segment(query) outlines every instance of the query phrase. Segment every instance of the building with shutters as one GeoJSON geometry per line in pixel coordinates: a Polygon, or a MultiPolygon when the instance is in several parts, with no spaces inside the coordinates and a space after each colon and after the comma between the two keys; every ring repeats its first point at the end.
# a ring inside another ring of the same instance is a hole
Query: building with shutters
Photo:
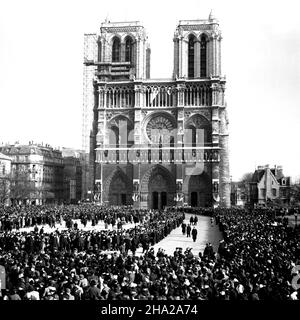
{"type": "Polygon", "coordinates": [[[0,151],[11,158],[11,175],[10,192],[11,204],[35,204],[37,205],[49,203],[55,204],[63,202],[63,161],[61,151],[53,148],[48,145],[38,144],[31,142],[27,145],[21,144],[9,144],[0,146],[0,151]]]}

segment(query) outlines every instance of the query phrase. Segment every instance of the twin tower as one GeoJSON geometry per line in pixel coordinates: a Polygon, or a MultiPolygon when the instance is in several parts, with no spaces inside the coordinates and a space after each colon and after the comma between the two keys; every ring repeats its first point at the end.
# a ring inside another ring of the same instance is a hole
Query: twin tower
{"type": "Polygon", "coordinates": [[[228,142],[228,124],[225,99],[225,79],[221,73],[221,34],[218,22],[211,13],[207,20],[183,20],[179,22],[174,35],[174,65],[172,79],[150,79],[150,62],[151,52],[144,27],[138,22],[103,22],[99,34],[84,34],[84,90],[82,143],[85,154],[85,162],[83,182],[84,196],[99,202],[104,205],[130,205],[138,209],[162,209],[167,206],[230,207],[230,184],[228,142]]]}

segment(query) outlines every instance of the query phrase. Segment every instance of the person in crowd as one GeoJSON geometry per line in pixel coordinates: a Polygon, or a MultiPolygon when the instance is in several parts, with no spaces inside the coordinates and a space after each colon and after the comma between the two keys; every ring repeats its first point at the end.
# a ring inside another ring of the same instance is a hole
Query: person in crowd
{"type": "Polygon", "coordinates": [[[192,232],[192,236],[193,242],[195,242],[197,238],[197,229],[194,227],[196,226],[194,226],[191,232],[192,232]]]}
{"type": "Polygon", "coordinates": [[[203,253],[195,256],[190,248],[184,251],[179,247],[171,256],[161,249],[156,254],[153,246],[166,237],[184,221],[184,210],[170,209],[163,211],[136,211],[130,207],[104,208],[94,205],[64,206],[15,208],[11,207],[1,209],[0,254],[0,264],[5,267],[7,278],[7,293],[2,292],[2,296],[14,300],[101,300],[109,299],[122,300],[190,300],[299,300],[299,291],[293,287],[294,269],[300,262],[300,228],[284,222],[274,214],[274,210],[261,208],[250,210],[231,208],[197,208],[197,214],[212,217],[224,236],[215,252],[211,243],[207,243],[203,253]],[[112,216],[117,221],[139,221],[134,228],[111,228],[100,230],[82,230],[71,227],[58,231],[54,222],[63,219],[67,222],[85,218],[90,222],[96,217],[97,222],[109,218],[111,226],[112,216]],[[50,223],[52,227],[52,232],[34,232],[34,225],[42,226],[50,223]],[[145,251],[141,254],[132,254],[140,243],[145,251]],[[32,227],[32,231],[22,230],[23,226],[32,227]],[[115,250],[113,254],[107,248],[115,250]]]}
{"type": "Polygon", "coordinates": [[[183,221],[181,226],[182,230],[182,234],[185,235],[186,231],[186,223],[183,221]]]}
{"type": "Polygon", "coordinates": [[[194,225],[197,225],[198,221],[198,218],[196,214],[194,217],[194,225]]]}
{"type": "Polygon", "coordinates": [[[13,288],[11,293],[9,297],[9,300],[21,300],[21,298],[19,294],[18,295],[18,290],[17,288],[13,288]]]}
{"type": "Polygon", "coordinates": [[[191,226],[189,223],[187,226],[187,237],[190,237],[191,235],[191,226]]]}
{"type": "Polygon", "coordinates": [[[194,218],[191,214],[190,221],[190,225],[193,225],[194,223],[194,218]]]}

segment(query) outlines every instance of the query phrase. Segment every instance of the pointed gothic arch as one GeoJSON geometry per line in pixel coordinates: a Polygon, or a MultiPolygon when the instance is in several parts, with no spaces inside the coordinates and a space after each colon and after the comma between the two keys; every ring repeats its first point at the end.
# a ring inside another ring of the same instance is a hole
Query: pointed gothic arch
{"type": "Polygon", "coordinates": [[[103,200],[110,205],[127,205],[132,204],[132,198],[133,186],[132,182],[118,165],[111,173],[107,178],[104,184],[103,188],[104,196],[103,200]]]}
{"type": "Polygon", "coordinates": [[[195,43],[197,39],[195,35],[194,34],[190,34],[188,38],[188,78],[194,78],[195,76],[195,43]]]}
{"type": "Polygon", "coordinates": [[[210,207],[212,204],[212,185],[211,180],[207,172],[203,171],[203,172],[199,174],[187,175],[183,183],[183,192],[186,198],[189,205],[195,207],[210,207]]]}
{"type": "Polygon", "coordinates": [[[132,145],[134,141],[131,141],[131,136],[130,134],[133,129],[133,124],[131,120],[125,116],[121,114],[118,114],[110,120],[107,126],[108,130],[108,137],[109,145],[116,148],[123,147],[128,147],[132,145]]]}
{"type": "Polygon", "coordinates": [[[131,36],[127,35],[124,41],[125,43],[125,61],[128,62],[133,62],[133,40],[131,36]]]}
{"type": "Polygon", "coordinates": [[[208,47],[207,42],[208,44],[208,39],[207,35],[203,33],[200,37],[200,77],[207,77],[207,73],[208,51],[208,47]]]}
{"type": "Polygon", "coordinates": [[[174,205],[174,198],[176,190],[176,185],[175,180],[172,174],[168,169],[161,165],[158,164],[151,167],[144,175],[142,179],[140,188],[143,200],[146,200],[148,204],[148,208],[159,209],[163,209],[164,206],[170,206],[174,205]]]}
{"type": "Polygon", "coordinates": [[[199,141],[203,141],[205,146],[206,145],[210,145],[212,141],[212,127],[210,122],[207,118],[202,115],[198,114],[194,114],[186,121],[185,125],[185,129],[187,129],[191,130],[191,133],[192,141],[188,141],[193,144],[199,143],[199,141]],[[203,137],[199,137],[200,133],[205,135],[203,137]],[[202,131],[197,131],[198,129],[202,131]]]}
{"type": "Polygon", "coordinates": [[[98,54],[97,59],[98,57],[98,62],[101,62],[102,58],[102,44],[100,38],[98,40],[98,54]]]}
{"type": "Polygon", "coordinates": [[[119,37],[115,36],[114,36],[112,40],[112,62],[120,62],[121,60],[121,42],[119,37]]]}

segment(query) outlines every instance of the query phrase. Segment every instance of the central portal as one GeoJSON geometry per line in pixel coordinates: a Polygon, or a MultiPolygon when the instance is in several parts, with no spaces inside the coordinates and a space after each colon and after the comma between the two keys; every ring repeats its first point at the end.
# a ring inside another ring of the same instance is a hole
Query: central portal
{"type": "Polygon", "coordinates": [[[197,192],[191,192],[191,207],[197,207],[198,203],[198,201],[197,192]]]}
{"type": "Polygon", "coordinates": [[[142,203],[142,207],[151,209],[162,210],[167,206],[174,206],[174,198],[176,194],[176,184],[172,174],[167,168],[159,164],[151,167],[144,175],[141,184],[141,193],[142,203]]]}
{"type": "Polygon", "coordinates": [[[152,197],[152,199],[151,204],[152,202],[151,208],[156,209],[164,209],[164,208],[167,204],[167,197],[168,183],[166,178],[162,175],[158,173],[154,175],[153,174],[152,178],[149,183],[149,188],[150,194],[152,197]]]}
{"type": "Polygon", "coordinates": [[[152,193],[152,208],[155,209],[164,209],[164,208],[167,204],[167,192],[159,192],[155,191],[153,192],[152,193]]]}
{"type": "Polygon", "coordinates": [[[186,194],[188,194],[189,201],[189,205],[192,207],[209,207],[212,205],[211,192],[211,178],[210,180],[208,174],[204,173],[198,175],[194,175],[187,177],[185,184],[185,190],[186,194]]]}
{"type": "Polygon", "coordinates": [[[110,205],[118,205],[116,206],[124,205],[128,205],[132,203],[132,185],[129,180],[127,176],[120,168],[116,168],[106,179],[104,186],[104,201],[110,205]]]}
{"type": "Polygon", "coordinates": [[[158,191],[157,193],[156,191],[152,193],[152,208],[154,209],[158,209],[159,207],[159,206],[158,191]]]}

